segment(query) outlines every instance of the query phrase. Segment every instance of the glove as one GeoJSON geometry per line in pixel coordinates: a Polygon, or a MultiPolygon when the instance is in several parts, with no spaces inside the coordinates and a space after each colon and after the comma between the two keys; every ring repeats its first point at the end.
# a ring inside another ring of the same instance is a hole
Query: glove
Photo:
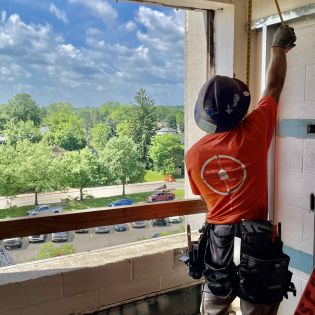
{"type": "Polygon", "coordinates": [[[280,47],[284,49],[287,52],[294,47],[295,47],[296,36],[293,28],[287,25],[283,26],[280,26],[275,33],[273,39],[272,47],[280,47]]]}

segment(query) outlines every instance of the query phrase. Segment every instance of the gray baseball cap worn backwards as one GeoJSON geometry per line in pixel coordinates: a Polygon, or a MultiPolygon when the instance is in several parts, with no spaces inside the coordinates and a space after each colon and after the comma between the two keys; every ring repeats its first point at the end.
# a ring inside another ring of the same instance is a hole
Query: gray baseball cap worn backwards
{"type": "Polygon", "coordinates": [[[208,133],[222,132],[230,130],[238,125],[247,113],[250,102],[250,93],[247,85],[240,80],[224,76],[216,75],[205,83],[201,89],[195,107],[195,113],[194,115],[196,123],[201,129],[208,133]]]}

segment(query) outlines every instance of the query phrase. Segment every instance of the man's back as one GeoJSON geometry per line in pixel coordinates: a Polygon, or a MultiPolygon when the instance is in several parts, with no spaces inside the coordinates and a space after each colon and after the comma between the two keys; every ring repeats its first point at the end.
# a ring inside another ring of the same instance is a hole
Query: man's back
{"type": "Polygon", "coordinates": [[[208,223],[223,224],[239,222],[243,219],[260,220],[267,219],[267,206],[268,202],[267,189],[267,158],[269,146],[271,141],[276,120],[277,105],[273,97],[263,97],[253,112],[245,117],[241,124],[229,131],[206,135],[194,145],[186,154],[185,161],[193,193],[198,195],[202,195],[206,202],[209,210],[207,217],[208,223]]]}

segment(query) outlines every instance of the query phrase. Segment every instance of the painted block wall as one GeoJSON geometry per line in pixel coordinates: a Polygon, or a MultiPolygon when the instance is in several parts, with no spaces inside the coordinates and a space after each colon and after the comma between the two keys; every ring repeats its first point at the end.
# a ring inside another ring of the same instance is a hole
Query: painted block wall
{"type": "Polygon", "coordinates": [[[294,269],[294,282],[298,291],[298,296],[284,301],[281,305],[279,315],[289,315],[293,313],[300,296],[305,286],[312,268],[313,261],[314,231],[314,213],[310,213],[310,194],[315,192],[315,135],[307,134],[307,123],[315,123],[315,18],[309,18],[300,20],[291,24],[295,29],[298,40],[296,48],[288,53],[288,67],[287,76],[279,107],[276,141],[275,186],[275,221],[282,221],[282,235],[287,251],[291,257],[291,265],[294,269]]]}

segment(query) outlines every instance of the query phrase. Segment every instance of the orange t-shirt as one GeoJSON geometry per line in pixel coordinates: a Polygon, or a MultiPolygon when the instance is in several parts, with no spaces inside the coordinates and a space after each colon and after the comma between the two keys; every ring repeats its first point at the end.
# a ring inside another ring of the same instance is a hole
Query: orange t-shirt
{"type": "Polygon", "coordinates": [[[268,213],[267,165],[268,151],[272,138],[275,126],[277,113],[277,103],[272,97],[266,96],[261,99],[256,109],[246,116],[238,126],[229,131],[219,133],[209,134],[203,137],[189,149],[185,156],[185,162],[193,194],[203,196],[208,208],[207,222],[217,224],[227,224],[240,222],[242,219],[255,220],[267,219],[268,213]]]}

